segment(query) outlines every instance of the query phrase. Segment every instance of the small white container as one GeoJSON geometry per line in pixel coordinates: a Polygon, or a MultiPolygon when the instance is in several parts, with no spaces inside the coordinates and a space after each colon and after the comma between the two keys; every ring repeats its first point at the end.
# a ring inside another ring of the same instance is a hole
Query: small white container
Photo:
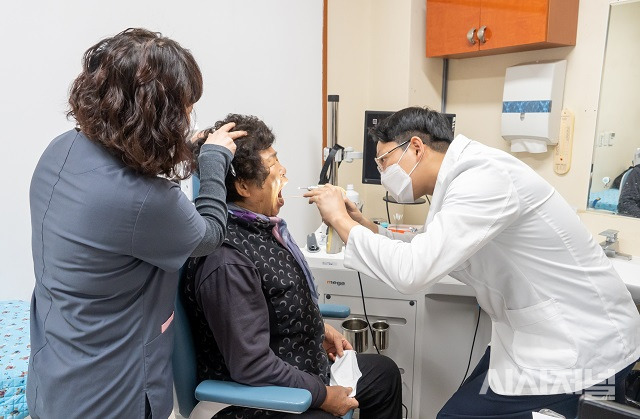
{"type": "Polygon", "coordinates": [[[356,204],[356,206],[360,204],[360,200],[358,192],[354,190],[354,185],[352,184],[348,184],[346,188],[346,192],[345,194],[348,199],[355,204],[356,204]]]}

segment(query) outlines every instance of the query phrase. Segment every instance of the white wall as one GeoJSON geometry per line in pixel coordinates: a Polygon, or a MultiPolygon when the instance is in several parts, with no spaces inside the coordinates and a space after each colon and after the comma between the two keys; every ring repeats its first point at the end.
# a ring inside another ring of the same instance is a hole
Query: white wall
{"type": "MultiPolygon", "coordinates": [[[[5,191],[0,210],[0,299],[29,299],[34,283],[30,242],[31,231],[28,196],[31,175],[41,153],[53,138],[75,125],[65,117],[68,88],[79,72],[82,53],[101,38],[112,35],[128,27],[145,27],[173,38],[192,51],[202,69],[205,85],[203,97],[195,107],[199,127],[207,126],[231,112],[254,114],[263,119],[275,132],[277,139],[275,146],[292,182],[288,190],[317,181],[320,165],[322,114],[322,0],[229,0],[176,2],[167,0],[135,1],[116,0],[100,3],[76,0],[54,1],[0,1],[0,39],[4,39],[0,71],[0,122],[3,128],[2,143],[4,149],[5,191]]],[[[299,242],[320,223],[316,210],[301,199],[290,199],[281,212],[299,242]]]]}
{"type": "MultiPolygon", "coordinates": [[[[542,60],[565,59],[568,63],[563,104],[575,113],[573,156],[571,171],[564,176],[553,173],[553,147],[546,153],[534,155],[518,154],[520,158],[553,185],[579,212],[580,218],[594,236],[608,227],[620,230],[619,238],[622,251],[640,256],[640,220],[628,217],[612,216],[585,210],[595,131],[610,0],[581,0],[579,7],[577,46],[463,59],[449,60],[449,84],[447,112],[457,113],[456,131],[491,146],[508,150],[508,145],[500,135],[501,106],[505,72],[507,67],[521,63],[542,60]]],[[[413,105],[429,106],[439,111],[442,74],[442,59],[425,57],[426,33],[425,0],[329,0],[328,88],[331,93],[341,95],[339,141],[343,145],[361,149],[364,111],[368,109],[391,110],[413,105]],[[359,66],[369,65],[376,70],[356,72],[351,69],[352,64],[359,66]],[[357,39],[378,39],[377,45],[357,43],[357,39]],[[358,62],[344,58],[355,56],[358,62]],[[352,93],[343,100],[343,92],[352,93]]],[[[341,168],[340,184],[352,183],[366,193],[365,199],[374,203],[365,205],[365,216],[387,218],[380,200],[384,193],[382,186],[361,186],[359,171],[341,168]]],[[[406,208],[404,222],[423,223],[428,210],[427,204],[406,208]]]]}

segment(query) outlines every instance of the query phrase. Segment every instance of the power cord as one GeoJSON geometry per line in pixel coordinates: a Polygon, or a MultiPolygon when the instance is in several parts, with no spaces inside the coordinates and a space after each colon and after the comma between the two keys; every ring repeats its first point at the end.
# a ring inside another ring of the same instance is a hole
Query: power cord
{"type": "MultiPolygon", "coordinates": [[[[371,336],[374,348],[375,348],[377,353],[381,355],[380,351],[377,346],[375,340],[375,336],[370,322],[368,318],[368,314],[367,314],[364,294],[361,276],[359,271],[357,271],[361,293],[361,297],[362,299],[364,316],[368,326],[371,336]]],[[[408,416],[408,409],[406,405],[403,402],[402,405],[405,411],[405,418],[409,417],[408,416]]],[[[388,201],[387,204],[388,207],[388,201]]]]}
{"type": "Polygon", "coordinates": [[[470,367],[472,356],[476,338],[479,325],[479,323],[481,315],[481,308],[478,304],[478,312],[476,325],[471,348],[469,357],[468,362],[467,368],[464,375],[463,379],[459,386],[459,390],[461,388],[465,381],[470,367]]]}
{"type": "Polygon", "coordinates": [[[389,202],[388,197],[389,199],[389,194],[387,190],[386,195],[385,203],[386,205],[386,209],[388,222],[389,226],[391,224],[390,217],[389,206],[389,202]]]}

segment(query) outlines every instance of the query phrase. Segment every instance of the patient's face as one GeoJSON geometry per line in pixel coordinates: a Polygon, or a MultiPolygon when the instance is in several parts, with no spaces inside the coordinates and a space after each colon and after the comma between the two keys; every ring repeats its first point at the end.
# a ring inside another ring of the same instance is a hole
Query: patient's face
{"type": "Polygon", "coordinates": [[[250,185],[251,200],[254,212],[260,213],[269,216],[276,216],[284,204],[284,199],[282,196],[282,189],[288,181],[286,177],[286,169],[279,161],[277,157],[277,152],[271,147],[260,152],[263,165],[269,170],[269,174],[261,187],[250,185]]]}

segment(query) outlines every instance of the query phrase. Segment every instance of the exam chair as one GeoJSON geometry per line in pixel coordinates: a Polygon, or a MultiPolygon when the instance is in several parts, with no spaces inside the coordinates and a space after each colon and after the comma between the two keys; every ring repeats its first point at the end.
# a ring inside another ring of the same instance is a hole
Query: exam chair
{"type": "MultiPolygon", "coordinates": [[[[198,383],[197,378],[195,349],[188,318],[183,305],[180,292],[178,292],[175,307],[174,327],[175,331],[173,356],[172,360],[174,377],[174,385],[177,403],[177,410],[182,417],[191,419],[210,418],[217,412],[230,405],[250,407],[299,414],[305,412],[311,404],[311,393],[304,389],[275,386],[252,387],[229,381],[207,380],[198,383]]],[[[320,304],[320,309],[324,318],[345,318],[349,316],[351,310],[347,306],[320,304]]],[[[350,411],[342,418],[351,419],[354,411],[350,411]]],[[[180,277],[182,283],[182,273],[180,277]]]]}

